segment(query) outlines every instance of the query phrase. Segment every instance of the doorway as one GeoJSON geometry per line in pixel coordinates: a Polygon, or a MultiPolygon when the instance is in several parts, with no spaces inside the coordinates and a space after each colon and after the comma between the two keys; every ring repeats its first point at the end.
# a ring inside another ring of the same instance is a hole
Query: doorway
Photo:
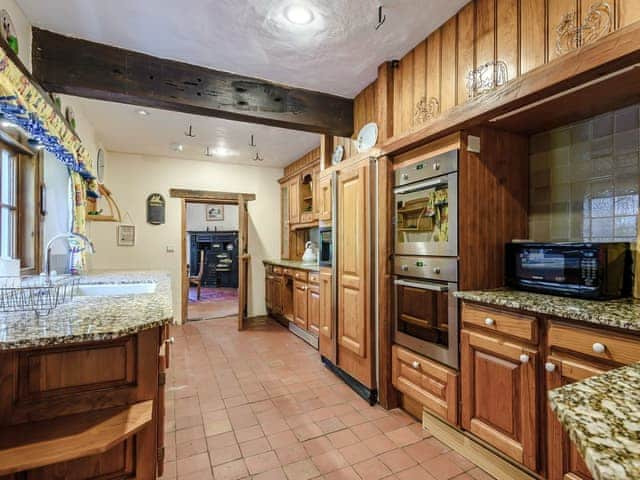
{"type": "Polygon", "coordinates": [[[239,257],[238,253],[239,243],[239,220],[238,205],[201,203],[186,201],[186,232],[183,232],[187,246],[186,258],[189,281],[189,288],[187,294],[187,321],[194,321],[229,317],[237,315],[239,311],[238,291],[239,269],[239,257]]]}
{"type": "MultiPolygon", "coordinates": [[[[233,301],[233,291],[227,290],[225,294],[220,290],[215,294],[209,296],[210,303],[218,303],[219,308],[224,302],[226,294],[230,304],[235,303],[239,330],[244,329],[247,317],[248,283],[249,265],[251,258],[248,252],[248,202],[255,200],[256,194],[219,192],[181,189],[170,189],[170,197],[182,199],[181,218],[181,268],[182,276],[181,289],[183,322],[188,320],[189,298],[195,298],[193,304],[203,300],[203,288],[207,287],[205,278],[208,273],[214,273],[213,280],[209,282],[210,288],[220,289],[222,288],[235,290],[235,296],[237,300],[233,301]],[[194,212],[203,211],[204,227],[197,223],[194,228],[205,228],[194,232],[194,236],[189,236],[188,217],[188,204],[204,205],[203,210],[193,208],[194,212]],[[230,210],[231,218],[237,218],[237,230],[225,231],[221,230],[229,206],[236,206],[235,212],[230,210]],[[222,277],[216,279],[215,270],[220,269],[230,283],[234,281],[234,261],[237,274],[237,283],[222,284],[222,277]],[[226,264],[232,268],[217,267],[226,264]],[[200,297],[198,300],[198,286],[200,286],[200,297]],[[193,280],[199,278],[200,283],[193,280]],[[210,266],[207,271],[207,262],[210,266]]],[[[199,318],[214,318],[205,313],[199,318]]]]}

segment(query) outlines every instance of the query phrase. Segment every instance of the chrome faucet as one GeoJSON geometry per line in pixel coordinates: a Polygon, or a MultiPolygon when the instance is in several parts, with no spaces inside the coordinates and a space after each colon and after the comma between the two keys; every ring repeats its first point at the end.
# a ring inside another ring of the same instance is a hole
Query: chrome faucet
{"type": "Polygon", "coordinates": [[[90,254],[95,254],[95,247],[93,243],[89,238],[82,234],[70,232],[68,233],[62,233],[57,235],[50,239],[46,246],[45,257],[45,269],[44,273],[49,276],[51,272],[50,265],[50,260],[52,248],[53,243],[57,240],[63,238],[69,240],[73,238],[77,238],[83,240],[90,254]]]}

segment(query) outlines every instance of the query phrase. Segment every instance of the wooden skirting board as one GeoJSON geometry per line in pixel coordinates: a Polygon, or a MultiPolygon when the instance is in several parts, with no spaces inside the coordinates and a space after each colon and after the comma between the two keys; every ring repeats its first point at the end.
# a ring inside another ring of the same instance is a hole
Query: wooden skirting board
{"type": "Polygon", "coordinates": [[[454,451],[460,454],[491,475],[498,480],[536,480],[539,478],[522,470],[484,446],[474,440],[462,432],[425,411],[423,411],[422,423],[424,429],[428,430],[432,435],[454,451]]]}

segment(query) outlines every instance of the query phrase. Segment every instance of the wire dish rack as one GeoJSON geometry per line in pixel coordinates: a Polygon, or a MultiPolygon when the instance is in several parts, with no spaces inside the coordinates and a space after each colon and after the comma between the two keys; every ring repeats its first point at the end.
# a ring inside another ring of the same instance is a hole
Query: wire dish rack
{"type": "Polygon", "coordinates": [[[0,313],[25,312],[33,311],[39,317],[48,315],[58,306],[71,301],[77,289],[79,278],[68,275],[49,277],[43,275],[39,276],[13,277],[0,277],[0,313]]]}

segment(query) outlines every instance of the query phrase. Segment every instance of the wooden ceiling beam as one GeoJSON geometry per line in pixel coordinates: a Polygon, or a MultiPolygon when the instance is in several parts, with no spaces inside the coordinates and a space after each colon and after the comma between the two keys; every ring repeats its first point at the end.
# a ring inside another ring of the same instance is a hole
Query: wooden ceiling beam
{"type": "Polygon", "coordinates": [[[353,132],[353,100],[333,95],[296,88],[267,81],[151,56],[137,52],[61,35],[33,27],[33,75],[49,91],[96,99],[234,120],[337,136],[351,136],[353,132]]]}

